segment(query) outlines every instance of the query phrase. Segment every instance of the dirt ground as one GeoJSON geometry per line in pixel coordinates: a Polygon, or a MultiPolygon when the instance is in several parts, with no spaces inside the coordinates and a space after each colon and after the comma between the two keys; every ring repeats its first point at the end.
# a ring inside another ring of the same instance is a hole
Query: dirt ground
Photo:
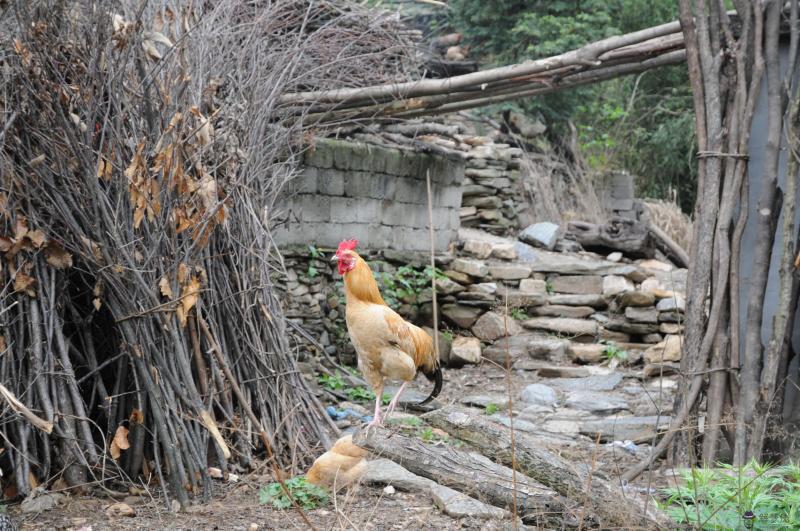
{"type": "MultiPolygon", "coordinates": [[[[105,510],[110,504],[124,500],[83,496],[70,496],[66,504],[54,509],[37,514],[20,514],[19,507],[9,507],[8,512],[16,518],[22,529],[103,531],[108,530],[231,530],[266,529],[283,530],[309,528],[294,510],[279,511],[258,503],[258,488],[272,481],[268,475],[253,473],[242,475],[237,484],[216,483],[213,498],[208,503],[194,502],[187,512],[175,514],[167,511],[163,500],[132,497],[125,499],[137,513],[131,517],[109,517],[105,510]]],[[[362,485],[355,492],[338,494],[327,507],[308,511],[308,518],[317,529],[402,530],[511,529],[511,523],[450,518],[435,507],[428,494],[399,492],[386,495],[381,487],[362,485]]],[[[439,401],[444,404],[457,403],[464,395],[482,393],[505,393],[508,385],[505,371],[489,362],[479,366],[446,371],[444,385],[439,401]]],[[[551,449],[612,479],[629,465],[636,461],[636,457],[614,448],[579,437],[573,443],[551,449]]],[[[517,398],[524,385],[538,381],[531,371],[512,370],[512,396],[517,398]]],[[[630,486],[631,492],[641,495],[649,487],[664,486],[656,475],[630,486]]],[[[429,383],[420,377],[413,388],[425,394],[429,393],[429,383]]],[[[371,404],[363,403],[365,407],[371,410],[371,404]]]]}

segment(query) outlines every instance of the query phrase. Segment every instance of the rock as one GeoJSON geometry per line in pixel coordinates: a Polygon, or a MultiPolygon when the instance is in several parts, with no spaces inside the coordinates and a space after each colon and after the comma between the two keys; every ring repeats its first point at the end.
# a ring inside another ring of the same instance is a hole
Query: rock
{"type": "Polygon", "coordinates": [[[571,275],[617,275],[624,276],[636,282],[642,282],[649,277],[641,268],[627,264],[620,264],[573,254],[564,254],[534,248],[519,241],[516,245],[519,261],[527,263],[533,268],[534,272],[553,273],[571,275]]]}
{"type": "MultiPolygon", "coordinates": [[[[446,366],[450,366],[451,362],[450,356],[452,347],[452,339],[441,331],[439,331],[438,343],[440,358],[441,362],[446,366]]],[[[434,334],[434,330],[430,327],[424,326],[423,328],[432,338],[434,334]]]]}
{"type": "Polygon", "coordinates": [[[515,260],[517,257],[517,253],[515,245],[512,243],[506,243],[502,244],[498,244],[494,245],[490,256],[500,259],[507,260],[515,260]]]}
{"type": "Polygon", "coordinates": [[[662,431],[668,428],[671,418],[663,416],[644,416],[640,417],[632,416],[615,416],[602,419],[580,422],[579,432],[593,439],[599,435],[601,442],[605,442],[617,440],[630,440],[635,443],[646,442],[651,442],[657,431],[662,431]]]}
{"type": "Polygon", "coordinates": [[[659,332],[663,334],[682,334],[684,331],[684,326],[676,323],[672,323],[662,322],[659,326],[659,332]]]}
{"type": "Polygon", "coordinates": [[[501,337],[518,335],[522,330],[515,320],[509,316],[504,316],[494,311],[490,311],[481,316],[473,326],[471,330],[476,337],[486,341],[493,341],[501,337]]]}
{"type": "Polygon", "coordinates": [[[591,367],[576,367],[554,366],[547,366],[543,367],[540,367],[537,372],[538,376],[545,378],[584,378],[592,375],[591,367]]]}
{"type": "Polygon", "coordinates": [[[481,343],[478,338],[468,337],[456,337],[453,341],[450,352],[450,365],[455,366],[461,366],[465,364],[478,364],[481,360],[481,343]]]}
{"type": "Polygon", "coordinates": [[[535,307],[530,311],[530,315],[535,316],[563,317],[577,319],[582,319],[588,317],[596,312],[594,308],[583,306],[549,305],[535,307]]]}
{"type": "Polygon", "coordinates": [[[647,349],[644,353],[644,358],[645,362],[650,364],[655,363],[660,363],[674,361],[680,361],[682,354],[682,340],[681,336],[675,335],[667,335],[663,341],[647,349]]]}
{"type": "Polygon", "coordinates": [[[602,293],[607,296],[630,291],[635,291],[635,287],[633,283],[630,279],[616,275],[609,275],[604,277],[602,283],[602,293]]]}
{"type": "Polygon", "coordinates": [[[631,341],[630,335],[625,333],[606,329],[601,327],[599,333],[598,338],[606,342],[622,343],[626,343],[631,341]]]}
{"type": "Polygon", "coordinates": [[[485,263],[475,260],[461,258],[457,258],[450,264],[453,270],[478,278],[485,277],[488,275],[489,270],[485,263]]]}
{"type": "Polygon", "coordinates": [[[530,418],[533,417],[537,420],[539,415],[553,413],[553,408],[547,406],[536,404],[532,404],[525,407],[520,413],[520,417],[526,417],[530,418]]]}
{"type": "Polygon", "coordinates": [[[548,222],[539,222],[531,225],[527,227],[518,235],[518,239],[523,242],[532,245],[536,247],[540,247],[551,250],[554,248],[559,236],[560,228],[558,225],[548,222]]]}
{"type": "Polygon", "coordinates": [[[606,415],[629,409],[627,401],[619,397],[600,393],[579,391],[570,394],[565,402],[565,406],[570,408],[602,415],[606,415]]]}
{"type": "Polygon", "coordinates": [[[658,322],[658,311],[654,308],[650,307],[646,308],[636,307],[627,307],[625,310],[625,317],[629,320],[635,322],[657,324],[658,322]]]}
{"type": "Polygon", "coordinates": [[[665,271],[663,272],[672,271],[675,267],[672,265],[658,260],[652,259],[637,261],[637,265],[642,268],[657,271],[665,271]]]}
{"type": "Polygon", "coordinates": [[[596,314],[593,318],[599,321],[603,327],[609,330],[635,335],[643,335],[658,332],[658,324],[638,323],[631,322],[620,316],[606,317],[596,314]]]}
{"type": "Polygon", "coordinates": [[[568,352],[573,361],[583,363],[599,363],[605,359],[605,355],[606,345],[600,344],[587,344],[571,343],[569,347],[568,352]]]}
{"type": "Polygon", "coordinates": [[[106,508],[106,515],[111,518],[120,517],[134,517],[136,514],[135,510],[129,505],[125,503],[114,503],[106,508]]]}
{"type": "Polygon", "coordinates": [[[615,311],[622,311],[628,307],[652,307],[655,303],[655,297],[652,293],[641,291],[627,291],[618,294],[614,300],[615,311]]]}
{"type": "Polygon", "coordinates": [[[553,250],[562,253],[579,253],[584,251],[583,246],[578,242],[571,239],[563,238],[559,238],[553,250]]]}
{"type": "Polygon", "coordinates": [[[512,362],[521,357],[527,357],[528,345],[532,335],[520,334],[513,336],[502,338],[490,345],[485,347],[482,352],[482,357],[504,367],[506,359],[506,354],[507,350],[512,362]]]}
{"type": "Polygon", "coordinates": [[[483,520],[497,520],[510,518],[511,514],[506,510],[489,505],[448,487],[433,482],[430,487],[430,492],[435,505],[443,512],[447,515],[454,518],[469,518],[483,520]]]}
{"type": "Polygon", "coordinates": [[[525,279],[531,276],[532,270],[529,266],[522,264],[496,264],[488,267],[489,274],[492,278],[502,280],[514,280],[525,279]]]}
{"type": "Polygon", "coordinates": [[[613,262],[619,262],[623,259],[623,255],[622,253],[617,251],[618,252],[613,252],[609,254],[606,258],[608,261],[613,262]]]}
{"type": "Polygon", "coordinates": [[[464,242],[463,251],[472,255],[480,259],[486,259],[492,254],[492,244],[486,241],[474,240],[468,240],[464,242]]]}
{"type": "Polygon", "coordinates": [[[660,312],[658,318],[659,322],[678,323],[684,323],[684,318],[683,313],[675,311],[671,312],[660,312]]]}
{"type": "Polygon", "coordinates": [[[465,287],[449,278],[445,277],[446,278],[437,278],[435,282],[438,295],[450,295],[459,293],[465,290],[465,287]]]}
{"type": "Polygon", "coordinates": [[[654,333],[650,334],[642,335],[641,339],[642,343],[653,344],[661,342],[664,338],[658,333],[654,333]]]}
{"type": "Polygon", "coordinates": [[[463,273],[457,271],[451,270],[444,270],[444,275],[458,283],[466,285],[471,284],[472,280],[469,276],[463,273]]]}
{"type": "Polygon", "coordinates": [[[580,378],[556,378],[548,381],[549,384],[565,391],[612,391],[622,380],[622,376],[619,372],[615,372],[605,375],[597,375],[580,378]]]}
{"type": "Polygon", "coordinates": [[[21,502],[20,509],[22,513],[39,513],[51,510],[63,504],[67,501],[67,496],[61,493],[49,492],[44,491],[44,487],[37,487],[21,502]]]}
{"type": "Polygon", "coordinates": [[[498,409],[504,409],[508,407],[508,396],[496,394],[498,395],[471,395],[465,396],[459,399],[459,402],[468,406],[481,408],[485,408],[490,404],[496,405],[498,409]]]}
{"type": "MultiPolygon", "coordinates": [[[[493,195],[491,196],[472,196],[463,198],[462,203],[463,206],[474,206],[479,209],[499,209],[502,205],[502,200],[498,197],[493,195]]],[[[485,170],[476,170],[479,171],[487,171],[485,170]]],[[[487,170],[491,172],[495,170],[487,170]]]]}
{"type": "Polygon", "coordinates": [[[662,281],[656,278],[648,278],[641,282],[641,290],[647,292],[651,293],[658,298],[667,298],[675,296],[676,293],[668,288],[662,281]]]}
{"type": "Polygon", "coordinates": [[[482,313],[482,309],[458,304],[446,304],[442,306],[441,311],[444,318],[450,323],[463,329],[468,329],[474,324],[482,313]]]}
{"type": "Polygon", "coordinates": [[[598,331],[598,327],[596,322],[580,319],[537,317],[525,320],[522,324],[526,328],[536,330],[541,330],[578,337],[579,336],[596,336],[598,331]]]}
{"type": "Polygon", "coordinates": [[[565,359],[566,350],[569,343],[565,340],[549,339],[534,339],[529,341],[528,346],[528,354],[533,358],[546,360],[557,361],[565,359]]]}
{"type": "Polygon", "coordinates": [[[369,484],[391,485],[398,489],[406,491],[425,491],[435,482],[412,473],[400,465],[390,460],[381,458],[366,462],[366,469],[361,480],[369,484]]]}
{"type": "Polygon", "coordinates": [[[473,216],[477,213],[477,208],[473,206],[468,206],[470,207],[461,207],[459,211],[459,217],[462,218],[473,216]]]}
{"type": "Polygon", "coordinates": [[[599,294],[603,293],[604,282],[602,277],[595,275],[566,275],[553,278],[551,281],[552,290],[557,293],[578,294],[582,295],[591,294],[599,294]]]}
{"type": "Polygon", "coordinates": [[[573,420],[551,420],[544,423],[543,428],[546,431],[553,433],[563,434],[573,436],[579,434],[579,426],[577,422],[573,420]]]}
{"type": "Polygon", "coordinates": [[[607,307],[606,299],[602,295],[596,294],[590,294],[586,295],[576,294],[567,295],[563,294],[557,294],[549,296],[549,303],[555,305],[584,306],[588,306],[597,309],[602,309],[607,307]]]}
{"type": "Polygon", "coordinates": [[[488,282],[486,283],[481,283],[473,284],[467,288],[471,291],[482,293],[490,295],[494,295],[497,291],[497,284],[493,282],[488,282]]]}
{"type": "Polygon", "coordinates": [[[396,490],[395,489],[392,485],[387,485],[383,490],[383,494],[387,495],[391,495],[395,494],[396,490]]]}
{"type": "Polygon", "coordinates": [[[519,291],[526,294],[547,295],[547,285],[546,281],[537,279],[525,278],[520,281],[519,287],[519,291]]]}
{"type": "Polygon", "coordinates": [[[498,289],[499,303],[501,306],[505,304],[505,297],[507,292],[508,305],[512,308],[527,308],[541,306],[547,303],[547,295],[525,293],[520,291],[507,289],[498,289]]]}
{"type": "Polygon", "coordinates": [[[680,368],[679,364],[671,363],[647,363],[642,371],[643,376],[646,378],[665,376],[679,373],[680,368]]]}
{"type": "Polygon", "coordinates": [[[521,396],[522,401],[528,404],[534,404],[543,406],[552,407],[556,405],[558,400],[557,395],[554,389],[546,385],[535,383],[526,386],[523,390],[521,396]]]}
{"type": "Polygon", "coordinates": [[[666,298],[659,300],[656,306],[657,310],[661,312],[671,312],[675,311],[680,312],[685,312],[685,298],[679,295],[672,297],[666,298]]]}

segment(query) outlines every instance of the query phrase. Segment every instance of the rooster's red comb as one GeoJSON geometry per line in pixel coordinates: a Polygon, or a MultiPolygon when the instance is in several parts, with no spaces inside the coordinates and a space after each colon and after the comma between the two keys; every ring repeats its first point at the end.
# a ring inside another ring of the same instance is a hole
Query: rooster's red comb
{"type": "Polygon", "coordinates": [[[355,250],[358,244],[358,240],[354,239],[349,240],[345,240],[341,242],[337,250],[337,253],[342,251],[351,250],[355,250]]]}

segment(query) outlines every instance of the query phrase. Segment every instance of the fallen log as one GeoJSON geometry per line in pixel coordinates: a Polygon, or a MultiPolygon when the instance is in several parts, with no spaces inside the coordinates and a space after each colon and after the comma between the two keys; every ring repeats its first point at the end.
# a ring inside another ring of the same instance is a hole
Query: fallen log
{"type": "Polygon", "coordinates": [[[621,218],[614,218],[608,224],[602,225],[584,222],[569,222],[566,237],[578,242],[587,250],[605,253],[613,251],[619,251],[631,257],[651,258],[655,257],[655,247],[653,239],[647,225],[638,221],[621,218]]]}
{"type": "Polygon", "coordinates": [[[664,231],[651,223],[648,228],[655,240],[656,246],[666,255],[675,262],[678,267],[687,268],[689,265],[689,256],[685,249],[684,249],[664,231]]]}
{"type": "Polygon", "coordinates": [[[664,514],[652,507],[646,512],[639,500],[626,497],[625,493],[607,480],[571,464],[561,457],[541,447],[541,440],[525,432],[515,432],[513,454],[510,429],[486,418],[469,414],[450,405],[422,416],[426,422],[469,444],[482,453],[491,456],[500,463],[510,466],[514,461],[520,471],[532,479],[587,508],[587,512],[597,519],[601,528],[627,528],[640,525],[647,527],[672,525],[664,514]]]}
{"type": "MultiPolygon", "coordinates": [[[[550,529],[575,528],[579,526],[578,512],[579,508],[555,492],[521,473],[514,473],[511,469],[493,462],[484,456],[450,447],[427,444],[420,440],[394,433],[384,428],[358,431],[353,438],[354,444],[372,451],[375,455],[395,461],[411,472],[496,506],[512,511],[516,502],[517,512],[524,522],[550,529]]],[[[583,524],[593,523],[587,516],[583,524]]]]}

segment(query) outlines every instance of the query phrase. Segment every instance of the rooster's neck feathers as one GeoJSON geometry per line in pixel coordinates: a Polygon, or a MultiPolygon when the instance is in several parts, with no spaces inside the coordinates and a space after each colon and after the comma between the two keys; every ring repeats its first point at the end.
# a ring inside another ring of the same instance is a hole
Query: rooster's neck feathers
{"type": "Polygon", "coordinates": [[[377,304],[387,306],[380,293],[378,286],[371,270],[367,264],[360,256],[356,255],[356,262],[355,267],[344,275],[344,282],[346,295],[348,299],[348,305],[352,298],[362,302],[377,304]]]}

